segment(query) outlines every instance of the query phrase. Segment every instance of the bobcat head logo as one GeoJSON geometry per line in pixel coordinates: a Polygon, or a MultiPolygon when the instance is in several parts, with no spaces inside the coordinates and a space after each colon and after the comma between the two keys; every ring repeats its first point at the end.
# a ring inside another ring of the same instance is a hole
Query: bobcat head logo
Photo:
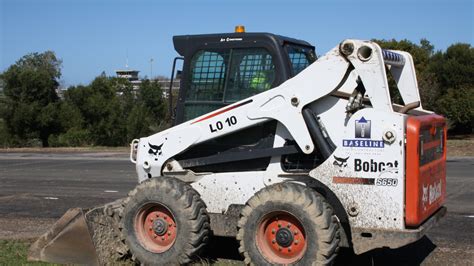
{"type": "Polygon", "coordinates": [[[346,157],[347,158],[342,158],[334,156],[333,157],[335,158],[335,162],[334,160],[333,165],[337,166],[341,168],[343,168],[347,167],[347,160],[348,160],[350,156],[346,157]]]}
{"type": "Polygon", "coordinates": [[[342,169],[347,167],[347,160],[348,160],[350,156],[349,156],[345,158],[337,157],[338,156],[333,156],[335,160],[333,161],[333,165],[337,166],[339,168],[339,172],[342,172],[342,169]]]}
{"type": "Polygon", "coordinates": [[[160,145],[154,145],[150,143],[148,143],[150,148],[148,152],[150,154],[152,154],[156,156],[160,156],[162,153],[162,147],[164,143],[163,143],[160,145]]]}

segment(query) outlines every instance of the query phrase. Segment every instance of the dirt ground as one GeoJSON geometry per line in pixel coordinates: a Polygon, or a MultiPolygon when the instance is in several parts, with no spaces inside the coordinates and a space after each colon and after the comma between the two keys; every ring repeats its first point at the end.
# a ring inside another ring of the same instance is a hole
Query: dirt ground
{"type": "MultiPolygon", "coordinates": [[[[127,162],[127,148],[108,149],[72,149],[41,149],[43,154],[24,154],[28,150],[20,149],[4,153],[0,152],[3,162],[0,166],[0,212],[0,238],[9,241],[31,241],[46,231],[69,206],[94,206],[100,201],[106,202],[114,200],[107,197],[122,197],[127,193],[120,188],[135,186],[135,171],[132,165],[127,162]],[[78,192],[80,200],[67,201],[77,196],[71,190],[78,192]],[[117,159],[112,154],[120,155],[117,159]],[[110,157],[105,162],[103,157],[110,157]],[[77,159],[82,156],[87,158],[77,159]]],[[[335,265],[471,265],[474,258],[474,217],[472,168],[474,161],[474,138],[448,140],[448,149],[450,155],[448,159],[448,216],[444,218],[439,226],[432,229],[427,236],[414,243],[402,248],[393,250],[376,250],[357,256],[347,250],[343,250],[335,265]]],[[[229,239],[212,243],[203,260],[207,263],[221,265],[242,264],[236,241],[229,239]]]]}
{"type": "Polygon", "coordinates": [[[0,218],[0,239],[4,239],[8,240],[13,239],[35,239],[45,232],[45,228],[50,228],[54,223],[58,219],[52,218],[0,218]]]}

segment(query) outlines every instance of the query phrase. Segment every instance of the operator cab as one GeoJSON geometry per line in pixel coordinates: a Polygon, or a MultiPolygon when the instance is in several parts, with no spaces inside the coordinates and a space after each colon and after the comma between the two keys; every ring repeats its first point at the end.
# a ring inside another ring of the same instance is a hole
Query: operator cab
{"type": "MultiPolygon", "coordinates": [[[[175,71],[176,59],[184,59],[179,94],[176,105],[176,114],[172,122],[176,125],[275,87],[296,75],[316,60],[315,48],[307,42],[269,33],[246,33],[242,31],[238,31],[236,26],[236,33],[173,36],[173,40],[176,51],[183,57],[176,57],[173,67],[172,80],[175,71]]],[[[247,154],[252,151],[272,148],[277,125],[276,121],[269,121],[248,128],[232,134],[213,139],[197,145],[180,154],[175,157],[184,168],[197,172],[209,172],[265,170],[270,162],[271,157],[261,157],[250,159],[240,158],[238,154],[247,154]],[[216,164],[212,158],[231,154],[235,161],[216,164]]],[[[281,160],[292,164],[294,155],[284,155],[281,160]]],[[[171,89],[169,93],[170,108],[173,102],[171,89]]],[[[314,155],[311,155],[309,167],[313,167],[314,155]]],[[[301,165],[299,156],[297,164],[301,165]]]]}
{"type": "MultiPolygon", "coordinates": [[[[237,32],[231,33],[173,36],[174,48],[184,59],[181,82],[174,120],[174,124],[179,124],[207,113],[277,86],[300,72],[316,60],[314,47],[307,42],[269,33],[254,33],[237,32]]],[[[235,31],[242,31],[242,27],[237,26],[235,31]]]]}

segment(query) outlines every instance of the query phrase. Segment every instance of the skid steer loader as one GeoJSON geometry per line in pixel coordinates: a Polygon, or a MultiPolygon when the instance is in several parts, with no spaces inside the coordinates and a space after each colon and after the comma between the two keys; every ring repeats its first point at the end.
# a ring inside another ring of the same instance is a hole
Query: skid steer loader
{"type": "Polygon", "coordinates": [[[91,210],[72,209],[31,247],[29,259],[65,263],[108,264],[127,257],[146,265],[184,264],[192,261],[212,235],[236,237],[240,244],[239,249],[247,264],[266,265],[270,264],[327,265],[333,262],[340,247],[352,247],[356,254],[382,247],[397,248],[417,240],[445,214],[446,176],[446,122],[444,118],[424,109],[421,104],[412,56],[407,52],[383,50],[375,42],[347,39],[316,60],[314,47],[306,42],[272,34],[236,32],[225,34],[174,36],[175,48],[184,60],[181,84],[172,128],[132,141],[130,159],[136,166],[139,184],[126,198],[91,210]],[[393,89],[397,89],[403,104],[391,102],[393,89]],[[388,74],[395,80],[396,88],[389,89],[388,74]]]}

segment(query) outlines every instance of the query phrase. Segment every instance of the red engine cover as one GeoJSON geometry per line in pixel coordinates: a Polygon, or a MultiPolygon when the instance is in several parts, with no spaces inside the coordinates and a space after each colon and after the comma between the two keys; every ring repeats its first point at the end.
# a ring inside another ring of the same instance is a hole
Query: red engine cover
{"type": "Polygon", "coordinates": [[[445,117],[433,114],[432,115],[414,116],[408,118],[406,130],[406,168],[405,219],[406,226],[411,227],[415,227],[419,225],[444,204],[446,195],[446,137],[447,131],[445,117]]]}

